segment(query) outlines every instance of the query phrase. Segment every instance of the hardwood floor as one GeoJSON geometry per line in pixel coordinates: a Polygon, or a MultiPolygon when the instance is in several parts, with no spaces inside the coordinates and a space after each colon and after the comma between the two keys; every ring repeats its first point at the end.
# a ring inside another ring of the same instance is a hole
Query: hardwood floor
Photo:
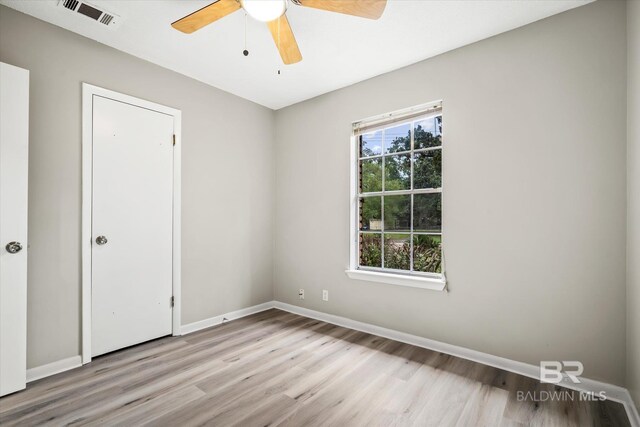
{"type": "Polygon", "coordinates": [[[88,365],[29,384],[26,390],[0,399],[0,426],[46,425],[193,426],[197,425],[236,426],[518,426],[528,425],[551,426],[630,426],[622,405],[612,402],[575,401],[518,401],[517,392],[568,391],[539,383],[535,380],[451,356],[277,310],[271,310],[181,337],[168,337],[99,357],[88,365]]]}

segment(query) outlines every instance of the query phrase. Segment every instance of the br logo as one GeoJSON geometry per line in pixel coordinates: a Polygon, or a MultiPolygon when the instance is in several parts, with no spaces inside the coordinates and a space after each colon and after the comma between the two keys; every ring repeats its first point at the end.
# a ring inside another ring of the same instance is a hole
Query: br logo
{"type": "Polygon", "coordinates": [[[545,383],[554,383],[556,384],[562,382],[565,375],[574,383],[580,383],[579,376],[583,374],[584,368],[582,363],[578,361],[540,361],[540,382],[545,383]]]}

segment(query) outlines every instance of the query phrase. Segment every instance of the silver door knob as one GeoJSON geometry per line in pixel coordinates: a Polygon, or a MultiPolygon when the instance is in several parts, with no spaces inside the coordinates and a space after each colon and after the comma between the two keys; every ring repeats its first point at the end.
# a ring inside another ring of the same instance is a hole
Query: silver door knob
{"type": "Polygon", "coordinates": [[[20,242],[12,241],[14,242],[9,242],[5,247],[8,253],[14,254],[19,252],[22,250],[22,246],[20,242]]]}
{"type": "Polygon", "coordinates": [[[101,245],[103,245],[107,243],[108,241],[106,237],[104,236],[98,236],[95,240],[96,244],[101,245]]]}

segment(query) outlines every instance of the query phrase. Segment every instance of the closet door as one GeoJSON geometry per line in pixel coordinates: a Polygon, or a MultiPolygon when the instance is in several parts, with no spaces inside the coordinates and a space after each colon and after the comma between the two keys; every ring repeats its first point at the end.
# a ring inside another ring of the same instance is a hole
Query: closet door
{"type": "Polygon", "coordinates": [[[173,116],[138,106],[95,95],[92,103],[93,119],[92,151],[93,155],[92,221],[92,357],[173,333],[172,332],[173,185],[173,116]]]}

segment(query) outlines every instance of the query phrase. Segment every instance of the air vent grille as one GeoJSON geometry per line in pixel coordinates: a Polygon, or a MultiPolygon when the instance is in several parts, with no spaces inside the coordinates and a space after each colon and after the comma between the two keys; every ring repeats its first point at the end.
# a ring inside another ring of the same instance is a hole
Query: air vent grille
{"type": "Polygon", "coordinates": [[[63,7],[75,11],[77,6],[78,6],[79,2],[78,0],[64,0],[63,7]]]}
{"type": "Polygon", "coordinates": [[[105,26],[112,28],[118,26],[122,19],[117,15],[106,11],[104,9],[96,7],[85,1],[81,0],[58,0],[58,6],[59,6],[89,18],[105,26]]]}
{"type": "Polygon", "coordinates": [[[107,13],[103,13],[102,18],[101,16],[100,22],[105,25],[109,25],[109,23],[113,20],[113,16],[107,13]]]}
{"type": "Polygon", "coordinates": [[[85,3],[84,3],[82,4],[81,4],[77,11],[77,12],[82,14],[94,20],[98,20],[103,13],[102,12],[102,11],[85,3]]]}

